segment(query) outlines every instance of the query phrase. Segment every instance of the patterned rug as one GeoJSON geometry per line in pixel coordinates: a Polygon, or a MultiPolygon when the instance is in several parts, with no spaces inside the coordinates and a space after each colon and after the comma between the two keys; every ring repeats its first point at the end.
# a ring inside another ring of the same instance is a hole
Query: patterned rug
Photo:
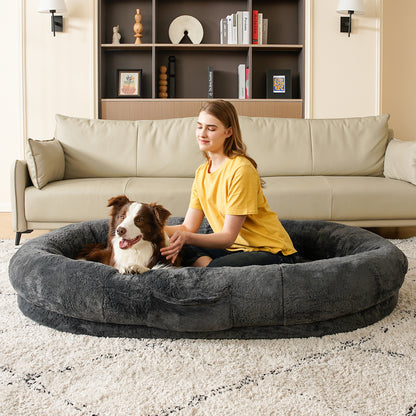
{"type": "Polygon", "coordinates": [[[7,271],[8,261],[15,250],[13,241],[0,241],[0,414],[9,416],[28,415],[44,416],[59,415],[117,416],[142,415],[305,415],[416,416],[416,236],[408,240],[392,240],[409,257],[409,271],[400,293],[398,305],[391,315],[374,325],[351,332],[318,338],[270,340],[194,340],[101,338],[63,333],[37,324],[23,316],[16,305],[16,295],[9,282],[7,271]]]}

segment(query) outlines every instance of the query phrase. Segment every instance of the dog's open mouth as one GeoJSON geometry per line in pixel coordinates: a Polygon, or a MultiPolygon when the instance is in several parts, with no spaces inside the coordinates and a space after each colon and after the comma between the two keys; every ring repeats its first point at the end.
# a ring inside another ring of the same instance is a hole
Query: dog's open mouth
{"type": "Polygon", "coordinates": [[[139,236],[135,238],[130,240],[126,239],[122,239],[119,243],[120,250],[121,249],[127,249],[131,247],[135,244],[141,240],[142,236],[140,234],[139,236]]]}

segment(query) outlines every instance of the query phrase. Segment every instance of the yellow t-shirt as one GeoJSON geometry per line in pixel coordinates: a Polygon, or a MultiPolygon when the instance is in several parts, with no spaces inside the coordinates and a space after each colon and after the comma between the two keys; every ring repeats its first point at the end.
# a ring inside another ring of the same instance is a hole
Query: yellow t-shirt
{"type": "Polygon", "coordinates": [[[281,252],[286,256],[296,252],[290,237],[280,222],[276,213],[271,211],[262,190],[260,178],[258,172],[249,160],[241,155],[231,159],[227,159],[216,171],[209,173],[209,161],[200,166],[196,171],[190,203],[191,208],[202,210],[214,232],[220,232],[223,228],[226,215],[248,215],[235,242],[228,250],[234,251],[240,250],[247,251],[265,251],[274,253],[281,252]]]}

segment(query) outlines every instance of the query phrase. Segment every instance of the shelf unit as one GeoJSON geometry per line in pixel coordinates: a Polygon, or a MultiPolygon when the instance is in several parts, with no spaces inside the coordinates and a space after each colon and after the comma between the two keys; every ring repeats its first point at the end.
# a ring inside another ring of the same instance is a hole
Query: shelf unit
{"type": "Polygon", "coordinates": [[[208,86],[207,68],[211,65],[214,69],[214,97],[227,99],[234,102],[245,101],[240,107],[251,115],[259,105],[270,114],[283,114],[293,117],[303,117],[304,79],[304,0],[298,0],[188,0],[174,2],[167,0],[99,0],[98,26],[99,98],[100,118],[127,118],[124,111],[128,108],[128,113],[140,118],[142,111],[150,107],[175,114],[182,108],[188,110],[197,102],[206,101],[208,86]],[[260,10],[269,21],[268,45],[220,45],[220,19],[239,10],[247,10],[251,13],[253,9],[260,10]],[[169,25],[176,17],[185,14],[193,16],[201,22],[204,30],[204,36],[201,44],[171,44],[168,33],[169,25]],[[268,69],[292,69],[293,100],[266,99],[266,73],[268,69]],[[142,69],[142,84],[141,99],[117,98],[117,69],[142,69]],[[176,59],[176,98],[158,99],[159,66],[168,64],[168,58],[172,54],[176,59]],[[249,85],[251,86],[249,100],[238,100],[238,83],[237,68],[241,62],[250,68],[249,85]],[[137,7],[141,9],[143,29],[142,45],[134,45],[134,17],[137,7]],[[119,24],[122,38],[120,45],[112,45],[112,27],[119,24]]]}

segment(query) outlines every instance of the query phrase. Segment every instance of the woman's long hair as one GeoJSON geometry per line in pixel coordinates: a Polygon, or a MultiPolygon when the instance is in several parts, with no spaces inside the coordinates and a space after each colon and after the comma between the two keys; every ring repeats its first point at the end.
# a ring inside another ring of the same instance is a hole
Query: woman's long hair
{"type": "MultiPolygon", "coordinates": [[[[239,122],[237,112],[232,103],[224,100],[215,100],[204,104],[201,108],[200,112],[205,112],[217,118],[227,128],[232,127],[232,135],[225,140],[224,145],[224,154],[229,158],[234,158],[237,156],[242,156],[248,159],[257,170],[257,164],[252,158],[247,155],[246,146],[243,141],[239,122]]],[[[204,151],[203,153],[206,159],[209,160],[208,154],[204,151]]]]}
{"type": "MultiPolygon", "coordinates": [[[[231,128],[233,132],[231,136],[226,138],[224,144],[224,154],[231,159],[235,158],[237,156],[243,156],[249,160],[253,166],[257,169],[257,162],[247,154],[247,147],[244,143],[241,133],[240,123],[238,119],[237,111],[233,105],[228,101],[222,100],[216,100],[214,101],[210,101],[202,105],[200,112],[204,111],[209,114],[220,120],[226,129],[231,128]]],[[[261,187],[263,188],[266,184],[265,179],[260,178],[261,187]]],[[[202,152],[207,160],[209,161],[208,152],[202,152]]]]}

